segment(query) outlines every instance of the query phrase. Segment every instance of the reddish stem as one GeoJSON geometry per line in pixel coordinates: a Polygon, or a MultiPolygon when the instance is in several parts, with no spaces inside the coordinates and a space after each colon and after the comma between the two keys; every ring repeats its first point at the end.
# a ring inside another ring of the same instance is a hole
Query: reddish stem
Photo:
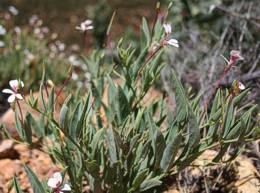
{"type": "Polygon", "coordinates": [[[152,54],[147,57],[144,64],[139,71],[138,75],[136,76],[140,76],[140,74],[141,72],[150,60],[163,48],[163,47],[162,43],[160,46],[156,48],[156,49],[152,54]]]}
{"type": "Polygon", "coordinates": [[[66,78],[58,92],[57,91],[56,96],[55,103],[56,103],[58,98],[62,92],[65,87],[68,83],[71,78],[72,74],[72,70],[67,78],[66,78]]]}
{"type": "Polygon", "coordinates": [[[211,96],[213,96],[217,90],[219,88],[220,84],[225,77],[228,73],[230,70],[232,66],[232,64],[228,64],[224,69],[224,70],[222,74],[218,80],[214,83],[214,85],[212,93],[208,98],[205,103],[205,111],[206,111],[211,98],[211,96]]]}

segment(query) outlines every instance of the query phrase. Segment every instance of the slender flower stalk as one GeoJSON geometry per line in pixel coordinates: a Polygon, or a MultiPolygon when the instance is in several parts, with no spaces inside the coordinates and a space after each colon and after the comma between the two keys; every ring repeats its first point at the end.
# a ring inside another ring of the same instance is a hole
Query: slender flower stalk
{"type": "MultiPolygon", "coordinates": [[[[211,96],[215,94],[215,93],[219,87],[221,83],[232,68],[233,67],[235,66],[237,62],[244,59],[241,55],[240,51],[234,50],[233,49],[230,53],[230,57],[229,60],[226,60],[228,64],[227,65],[224,69],[222,74],[218,80],[213,84],[213,89],[212,93],[205,102],[205,111],[207,110],[209,101],[210,101],[211,96]]],[[[240,82],[240,88],[243,88],[244,84],[243,86],[240,82]]]]}
{"type": "MultiPolygon", "coordinates": [[[[214,86],[215,88],[213,89],[217,90],[220,84],[231,69],[231,68],[235,66],[237,62],[244,59],[241,55],[239,51],[235,50],[232,50],[230,53],[230,58],[229,58],[227,66],[225,67],[223,73],[220,77],[215,83],[214,85],[216,86],[214,86]]],[[[214,94],[215,91],[212,93],[214,94]]]]}
{"type": "Polygon", "coordinates": [[[57,102],[58,98],[61,94],[63,90],[65,87],[65,85],[66,87],[69,82],[72,76],[72,69],[70,68],[67,78],[66,78],[61,87],[56,93],[56,95],[55,104],[57,102]]]}
{"type": "Polygon", "coordinates": [[[87,19],[78,26],[76,26],[76,29],[83,33],[83,46],[85,49],[86,45],[86,41],[87,31],[92,29],[94,28],[92,20],[87,19]]]}

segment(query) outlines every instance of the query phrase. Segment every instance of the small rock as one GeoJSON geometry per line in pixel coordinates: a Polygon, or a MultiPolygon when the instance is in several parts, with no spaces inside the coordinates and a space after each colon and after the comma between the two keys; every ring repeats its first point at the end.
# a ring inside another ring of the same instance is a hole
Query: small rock
{"type": "Polygon", "coordinates": [[[22,167],[19,160],[3,159],[1,160],[0,161],[0,168],[1,168],[0,172],[0,176],[2,176],[6,184],[10,179],[12,179],[17,173],[17,175],[22,172],[22,167]]]}
{"type": "Polygon", "coordinates": [[[0,159],[10,158],[11,159],[15,159],[19,157],[19,156],[18,152],[14,149],[14,144],[12,140],[4,140],[0,142],[0,159]]]}

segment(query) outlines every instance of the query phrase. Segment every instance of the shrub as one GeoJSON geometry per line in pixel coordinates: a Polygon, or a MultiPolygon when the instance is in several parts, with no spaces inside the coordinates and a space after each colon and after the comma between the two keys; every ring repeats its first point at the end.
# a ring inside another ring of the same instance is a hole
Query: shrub
{"type": "MultiPolygon", "coordinates": [[[[230,161],[238,155],[245,143],[251,140],[256,128],[251,119],[253,114],[256,109],[256,105],[241,106],[240,102],[250,91],[246,89],[240,93],[239,83],[235,81],[233,87],[229,90],[218,89],[211,103],[205,106],[200,105],[201,96],[186,92],[174,70],[170,72],[170,79],[175,91],[176,108],[172,109],[167,101],[171,96],[164,94],[151,103],[145,103],[144,99],[154,87],[155,83],[159,80],[161,71],[166,65],[163,58],[164,50],[171,45],[178,47],[178,41],[170,38],[169,27],[165,26],[166,34],[163,28],[163,22],[157,21],[153,30],[149,28],[145,18],[142,25],[142,32],[139,51],[125,45],[123,40],[119,41],[117,47],[118,61],[117,65],[104,66],[108,59],[102,50],[95,51],[85,62],[91,75],[89,90],[82,96],[70,94],[65,100],[60,112],[60,120],[55,120],[53,115],[56,100],[59,95],[55,93],[53,88],[49,95],[49,100],[45,100],[41,96],[38,100],[32,97],[27,103],[32,108],[41,113],[41,121],[37,121],[28,113],[23,121],[17,109],[16,116],[16,126],[20,139],[33,147],[35,140],[42,145],[42,149],[48,153],[56,164],[61,165],[68,177],[72,192],[81,193],[87,182],[92,192],[146,192],[156,191],[167,177],[178,173],[187,167],[207,149],[218,148],[220,153],[212,160],[212,164],[221,162],[223,157],[228,151],[232,144],[236,144],[234,153],[226,161],[230,161]],[[42,104],[43,108],[38,107],[38,102],[42,104]]],[[[50,189],[45,182],[41,182],[31,170],[24,166],[34,191],[38,193],[51,192],[60,192],[61,179],[56,189],[50,189]]],[[[44,74],[39,93],[43,95],[46,78],[44,74]]],[[[16,179],[14,180],[16,192],[22,192],[16,179]]],[[[219,88],[218,83],[212,87],[219,88]]]]}

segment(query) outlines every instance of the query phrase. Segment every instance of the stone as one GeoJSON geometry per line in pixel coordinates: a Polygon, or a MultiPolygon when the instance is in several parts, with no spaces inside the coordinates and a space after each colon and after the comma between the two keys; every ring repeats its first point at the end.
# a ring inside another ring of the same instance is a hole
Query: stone
{"type": "Polygon", "coordinates": [[[0,143],[0,159],[10,158],[11,159],[15,159],[19,157],[19,156],[18,152],[14,149],[14,142],[11,140],[2,140],[0,143]]]}
{"type": "Polygon", "coordinates": [[[15,175],[19,175],[22,171],[22,167],[21,164],[19,160],[3,159],[1,160],[0,161],[0,168],[1,168],[0,172],[0,176],[2,176],[4,181],[5,181],[6,184],[9,180],[11,180],[15,175]]]}

